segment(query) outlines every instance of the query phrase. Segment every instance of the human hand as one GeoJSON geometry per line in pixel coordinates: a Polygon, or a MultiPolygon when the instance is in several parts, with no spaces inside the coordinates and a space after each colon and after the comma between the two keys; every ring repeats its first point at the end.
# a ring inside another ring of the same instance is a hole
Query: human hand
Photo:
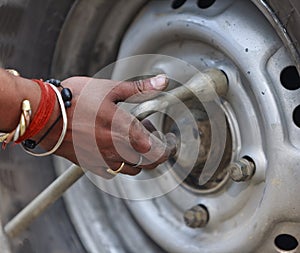
{"type": "MultiPolygon", "coordinates": [[[[121,173],[132,175],[137,175],[142,169],[153,169],[163,162],[167,160],[170,155],[176,152],[176,144],[173,136],[169,134],[163,141],[158,138],[147,130],[153,131],[154,129],[149,121],[145,121],[144,125],[131,115],[117,105],[117,103],[125,101],[139,100],[145,94],[161,91],[166,88],[168,81],[165,75],[160,75],[150,79],[128,82],[118,82],[110,80],[87,78],[89,77],[72,77],[67,79],[62,82],[63,86],[68,88],[73,92],[72,106],[67,109],[68,121],[68,128],[66,136],[61,146],[56,153],[83,167],[97,174],[106,177],[108,175],[106,171],[108,167],[115,171],[124,163],[121,173]],[[142,161],[142,164],[137,167],[133,166],[142,161]]],[[[58,125],[47,137],[40,145],[46,149],[50,149],[54,145],[57,140],[62,127],[58,125]]],[[[59,109],[56,105],[56,115],[59,115],[59,109]]],[[[50,121],[56,120],[53,116],[50,121]]],[[[51,126],[51,122],[47,123],[51,126]]]]}

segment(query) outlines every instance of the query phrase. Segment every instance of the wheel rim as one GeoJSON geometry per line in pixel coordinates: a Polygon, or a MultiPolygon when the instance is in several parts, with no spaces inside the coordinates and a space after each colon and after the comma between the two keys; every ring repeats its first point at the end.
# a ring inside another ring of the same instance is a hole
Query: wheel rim
{"type": "MultiPolygon", "coordinates": [[[[209,67],[219,68],[225,71],[231,85],[223,107],[233,136],[233,160],[245,156],[252,157],[256,166],[255,176],[249,182],[237,183],[229,181],[217,191],[208,194],[196,193],[182,186],[177,188],[163,197],[145,201],[126,201],[127,206],[142,229],[161,247],[170,252],[240,252],[241,247],[248,252],[252,252],[260,247],[266,250],[283,250],[273,241],[279,234],[288,234],[299,240],[299,233],[296,229],[299,215],[285,210],[299,210],[299,200],[295,194],[296,179],[299,174],[297,170],[299,141],[297,122],[292,116],[300,102],[297,93],[286,89],[280,79],[287,67],[293,65],[279,38],[268,22],[250,1],[211,1],[212,5],[204,9],[199,8],[194,1],[188,1],[177,9],[173,9],[169,2],[152,1],[148,4],[130,27],[122,41],[119,58],[140,54],[156,54],[169,55],[181,59],[201,69],[209,67]],[[183,212],[199,203],[203,205],[209,210],[209,221],[206,227],[201,229],[190,229],[183,223],[183,212]],[[288,159],[289,171],[283,171],[284,162],[288,159]],[[288,197],[283,189],[289,189],[288,197]],[[245,14],[242,10],[248,10],[245,14]]],[[[72,199],[72,192],[66,197],[70,212],[87,248],[96,250],[99,244],[94,236],[86,236],[94,233],[99,235],[99,227],[85,224],[87,220],[87,215],[75,209],[80,204],[72,199]]],[[[100,199],[96,192],[90,194],[85,206],[90,216],[96,218],[98,226],[103,218],[95,214],[95,207],[90,205],[100,199]]],[[[153,70],[163,71],[170,75],[177,75],[162,63],[151,66],[153,70]]],[[[83,196],[85,183],[80,183],[75,191],[77,196],[83,196]]],[[[156,248],[149,242],[148,252],[155,252],[156,248]]],[[[134,222],[133,218],[128,221],[122,220],[124,226],[134,222]]],[[[111,241],[110,247],[115,247],[119,243],[111,241]]],[[[141,232],[138,227],[135,232],[141,232]]]]}

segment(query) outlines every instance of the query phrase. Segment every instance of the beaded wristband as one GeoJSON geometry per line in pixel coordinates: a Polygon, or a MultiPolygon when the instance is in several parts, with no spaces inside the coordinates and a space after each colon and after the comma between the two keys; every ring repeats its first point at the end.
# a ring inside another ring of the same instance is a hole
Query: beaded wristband
{"type": "MultiPolygon", "coordinates": [[[[52,154],[59,148],[63,141],[66,134],[68,121],[67,118],[66,110],[65,106],[65,102],[63,99],[62,95],[56,86],[53,85],[49,83],[47,84],[55,91],[58,101],[59,102],[62,115],[63,123],[63,128],[60,136],[57,143],[55,145],[51,150],[44,153],[35,153],[29,150],[29,148],[27,147],[25,142],[22,143],[22,148],[23,146],[24,151],[31,155],[39,157],[47,156],[52,154]]],[[[69,90],[71,94],[71,98],[72,98],[72,94],[70,90],[69,90]]]]}
{"type": "MultiPolygon", "coordinates": [[[[62,88],[61,95],[64,102],[65,108],[69,108],[71,106],[72,94],[71,90],[67,88],[65,88],[61,85],[61,81],[56,79],[49,79],[45,81],[46,83],[51,84],[57,87],[57,88],[60,87],[62,88]]],[[[27,139],[24,141],[24,145],[27,149],[33,149],[43,141],[43,140],[51,131],[59,121],[61,119],[62,115],[60,115],[56,120],[42,136],[38,141],[36,141],[31,139],[27,139]]]]}
{"type": "Polygon", "coordinates": [[[66,88],[61,85],[61,81],[56,79],[49,79],[45,82],[51,84],[58,88],[58,87],[62,88],[61,95],[64,102],[65,107],[67,108],[71,107],[72,93],[70,89],[68,88],[66,88]]]}

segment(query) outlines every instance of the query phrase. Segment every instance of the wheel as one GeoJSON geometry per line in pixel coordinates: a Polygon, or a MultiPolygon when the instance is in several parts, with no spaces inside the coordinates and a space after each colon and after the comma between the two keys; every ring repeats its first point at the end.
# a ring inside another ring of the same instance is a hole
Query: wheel
{"type": "MultiPolygon", "coordinates": [[[[226,73],[229,83],[228,95],[222,101],[222,107],[225,113],[227,134],[226,148],[217,175],[207,184],[199,185],[199,162],[179,185],[162,196],[138,201],[120,199],[98,189],[99,185],[89,177],[83,178],[66,193],[63,201],[59,201],[42,216],[20,237],[13,241],[13,252],[152,252],[297,252],[299,239],[300,202],[297,196],[297,177],[299,173],[300,126],[299,73],[299,42],[300,7],[297,1],[239,1],[229,0],[126,1],[49,1],[33,1],[17,1],[2,5],[3,21],[2,61],[4,66],[18,68],[23,75],[43,77],[54,76],[58,78],[81,74],[94,75],[105,66],[118,58],[147,54],[151,60],[145,65],[137,66],[140,72],[154,74],[163,71],[176,80],[182,76],[178,69],[168,63],[172,57],[199,69],[218,68],[226,73]],[[243,161],[255,165],[255,174],[241,182],[235,182],[230,170],[233,163],[237,166],[243,161]],[[8,26],[6,21],[12,14],[21,17],[8,26]],[[153,59],[149,55],[163,55],[163,58],[153,59]],[[54,13],[56,18],[49,20],[49,15],[54,13]],[[200,221],[193,218],[201,213],[200,221]],[[35,9],[37,14],[33,20],[32,14],[35,9]]],[[[53,165],[59,175],[69,164],[60,159],[34,159],[23,154],[16,148],[1,153],[0,177],[1,185],[1,212],[4,224],[54,178],[53,165]]],[[[202,128],[197,130],[206,133],[201,107],[192,102],[188,106],[202,128]]],[[[153,119],[162,131],[176,131],[169,118],[160,117],[153,119]]],[[[114,73],[114,77],[123,77],[130,70],[128,66],[114,73]]],[[[178,173],[168,174],[164,187],[179,177],[178,173]]],[[[186,126],[185,115],[179,114],[176,123],[186,126]]],[[[158,170],[166,170],[175,162],[171,160],[158,170]]],[[[102,77],[111,77],[111,71],[100,72],[102,77]]],[[[143,189],[125,188],[131,192],[143,189]]],[[[179,85],[173,80],[170,85],[179,85]]],[[[185,81],[187,75],[180,80],[185,81]]]]}

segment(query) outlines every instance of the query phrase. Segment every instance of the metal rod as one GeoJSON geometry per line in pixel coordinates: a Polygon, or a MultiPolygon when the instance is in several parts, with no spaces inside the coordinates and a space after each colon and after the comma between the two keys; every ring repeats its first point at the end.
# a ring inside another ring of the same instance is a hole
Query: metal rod
{"type": "Polygon", "coordinates": [[[72,185],[80,178],[84,175],[83,171],[78,165],[73,165],[54,181],[42,192],[10,221],[5,225],[4,230],[8,237],[12,238],[17,236],[19,234],[25,229],[26,229],[31,222],[42,213],[53,203],[72,185]]]}
{"type": "Polygon", "coordinates": [[[212,101],[219,96],[226,96],[228,89],[228,82],[225,73],[217,69],[209,69],[205,71],[198,73],[194,76],[185,84],[179,87],[164,93],[153,99],[142,103],[134,107],[131,112],[134,116],[141,120],[147,117],[156,112],[161,112],[165,109],[181,101],[189,100],[193,95],[198,97],[201,102],[207,102],[212,101]]]}
{"type": "MultiPolygon", "coordinates": [[[[202,101],[212,101],[217,95],[222,96],[226,94],[228,89],[226,76],[221,70],[211,69],[196,75],[184,85],[168,92],[171,96],[166,94],[153,99],[136,106],[132,112],[132,114],[136,116],[140,119],[144,118],[155,112],[177,103],[179,98],[182,101],[190,98],[194,94],[200,97],[202,101]],[[176,97],[178,99],[172,99],[172,97],[176,97]]],[[[40,215],[66,191],[71,186],[80,178],[84,175],[83,171],[78,165],[73,165],[59,177],[33,200],[9,222],[5,225],[4,230],[8,237],[13,238],[20,234],[23,230],[27,228],[34,219],[40,215]]]]}
{"type": "Polygon", "coordinates": [[[3,253],[11,253],[11,251],[7,236],[4,232],[2,225],[1,216],[0,219],[0,252],[3,253]]]}

